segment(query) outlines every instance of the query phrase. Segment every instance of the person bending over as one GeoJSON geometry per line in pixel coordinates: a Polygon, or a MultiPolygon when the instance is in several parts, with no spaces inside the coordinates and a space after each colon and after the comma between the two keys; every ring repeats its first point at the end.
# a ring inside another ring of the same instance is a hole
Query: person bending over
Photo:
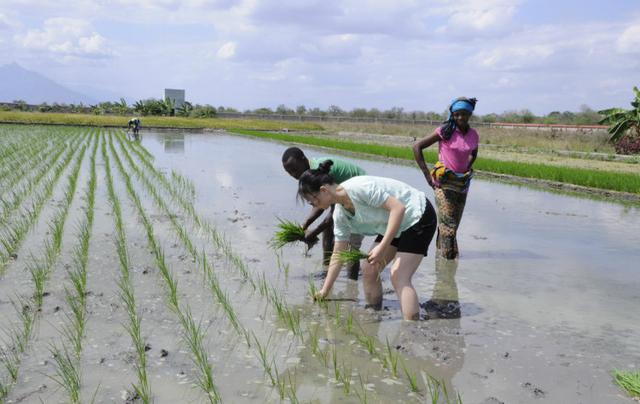
{"type": "Polygon", "coordinates": [[[298,196],[317,208],[326,209],[335,204],[335,209],[333,214],[335,242],[326,278],[315,298],[324,298],[329,294],[342,266],[338,253],[349,248],[349,238],[352,233],[378,236],[362,265],[362,275],[365,298],[368,306],[378,309],[382,309],[382,288],[380,274],[387,264],[391,264],[390,279],[400,302],[402,314],[405,320],[419,320],[419,307],[417,294],[412,284],[412,277],[427,252],[437,226],[437,219],[434,209],[424,193],[400,181],[389,178],[370,176],[358,176],[338,184],[330,173],[333,162],[329,159],[320,164],[318,168],[305,171],[299,179],[298,196]]]}
{"type": "MultiPolygon", "coordinates": [[[[331,206],[330,211],[325,217],[319,225],[312,229],[309,228],[326,210],[314,207],[302,225],[305,232],[305,242],[310,246],[314,244],[318,239],[318,235],[322,234],[323,262],[327,266],[333,249],[334,242],[332,213],[335,207],[331,206]]],[[[297,181],[306,170],[318,168],[320,162],[327,160],[329,158],[314,158],[308,159],[302,150],[297,147],[291,147],[286,149],[282,156],[282,163],[285,171],[297,181]]],[[[338,183],[342,182],[353,177],[366,174],[364,170],[358,166],[349,162],[338,159],[332,159],[333,163],[331,170],[331,174],[338,183]]],[[[357,280],[360,269],[359,262],[350,266],[348,273],[350,279],[357,280]]],[[[350,241],[354,248],[359,248],[362,242],[363,236],[354,234],[350,241]]]]}

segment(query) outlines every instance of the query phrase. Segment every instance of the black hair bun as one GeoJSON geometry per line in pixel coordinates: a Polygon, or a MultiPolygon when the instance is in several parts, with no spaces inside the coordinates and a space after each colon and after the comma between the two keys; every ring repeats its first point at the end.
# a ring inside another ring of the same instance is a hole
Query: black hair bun
{"type": "Polygon", "coordinates": [[[320,172],[329,174],[332,164],[333,166],[333,161],[331,160],[325,160],[325,161],[319,164],[318,169],[320,172]]]}

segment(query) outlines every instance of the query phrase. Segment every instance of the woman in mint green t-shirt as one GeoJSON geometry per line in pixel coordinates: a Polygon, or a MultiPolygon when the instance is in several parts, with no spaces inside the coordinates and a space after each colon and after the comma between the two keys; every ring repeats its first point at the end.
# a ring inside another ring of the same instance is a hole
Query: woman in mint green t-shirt
{"type": "Polygon", "coordinates": [[[326,208],[335,203],[335,209],[333,214],[335,243],[327,275],[322,288],[316,297],[323,298],[328,295],[339,273],[342,266],[337,254],[349,248],[349,239],[352,233],[367,235],[378,235],[361,268],[365,296],[368,306],[378,309],[382,308],[382,287],[379,274],[391,262],[391,281],[398,297],[404,320],[415,320],[419,319],[419,307],[417,294],[410,281],[427,251],[437,225],[436,214],[431,204],[424,193],[402,182],[389,178],[370,176],[358,176],[337,184],[329,173],[333,162],[327,159],[316,169],[307,170],[299,179],[298,195],[315,207],[326,208]]]}

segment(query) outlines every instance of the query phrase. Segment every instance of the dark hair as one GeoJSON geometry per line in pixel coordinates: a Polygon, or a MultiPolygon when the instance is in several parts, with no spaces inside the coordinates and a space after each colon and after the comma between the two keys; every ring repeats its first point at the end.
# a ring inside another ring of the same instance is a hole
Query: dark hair
{"type": "Polygon", "coordinates": [[[458,101],[464,101],[470,104],[474,109],[478,99],[474,98],[458,97],[451,102],[448,109],[449,113],[448,120],[444,121],[442,126],[440,127],[441,131],[440,134],[444,140],[449,140],[456,128],[455,119],[454,121],[452,108],[454,104],[458,101]]]}
{"type": "Polygon", "coordinates": [[[296,160],[304,160],[306,157],[302,150],[300,148],[296,147],[288,147],[290,148],[286,149],[282,156],[282,162],[283,164],[287,162],[288,160],[292,158],[296,160]]]}
{"type": "Polygon", "coordinates": [[[310,169],[305,171],[301,176],[299,180],[298,194],[298,198],[304,198],[305,195],[309,195],[318,192],[321,186],[336,183],[330,172],[331,167],[333,164],[333,160],[326,160],[321,163],[317,169],[310,169]]]}

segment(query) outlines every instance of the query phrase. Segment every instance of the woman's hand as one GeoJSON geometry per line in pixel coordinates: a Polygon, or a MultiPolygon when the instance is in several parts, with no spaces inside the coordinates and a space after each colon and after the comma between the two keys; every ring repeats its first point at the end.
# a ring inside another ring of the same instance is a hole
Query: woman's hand
{"type": "Polygon", "coordinates": [[[328,295],[329,292],[322,288],[321,290],[316,292],[313,298],[314,298],[315,301],[321,301],[325,299],[328,295]]]}
{"type": "Polygon", "coordinates": [[[384,251],[385,247],[380,244],[378,244],[370,251],[367,260],[370,264],[375,265],[379,265],[383,267],[387,264],[384,260],[384,251]]]}

